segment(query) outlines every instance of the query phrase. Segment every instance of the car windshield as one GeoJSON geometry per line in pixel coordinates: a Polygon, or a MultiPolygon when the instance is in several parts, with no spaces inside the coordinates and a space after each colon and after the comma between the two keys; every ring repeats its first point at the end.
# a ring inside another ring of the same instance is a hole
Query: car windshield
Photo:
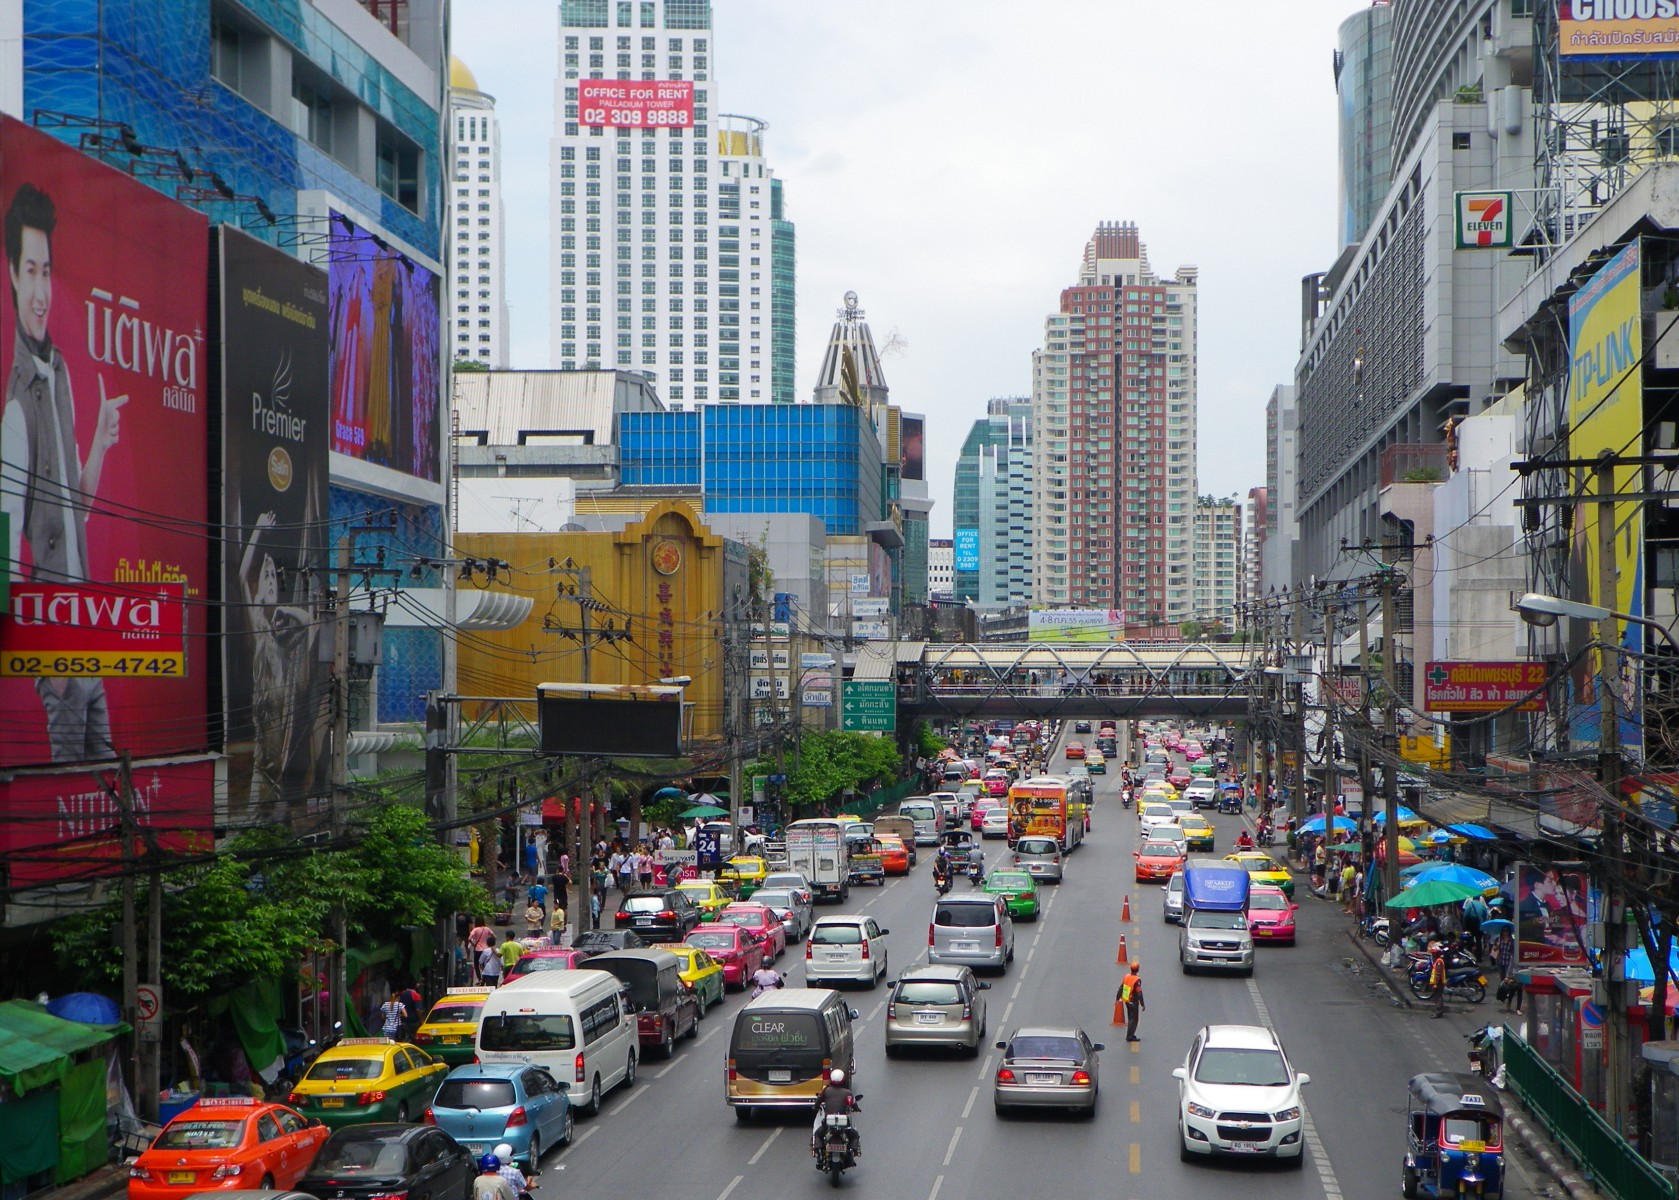
{"type": "Polygon", "coordinates": [[[996,924],[996,912],[991,903],[979,904],[964,903],[960,904],[941,904],[936,907],[934,921],[936,925],[966,928],[976,928],[989,927],[996,924]]]}
{"type": "Polygon", "coordinates": [[[1273,910],[1286,910],[1291,904],[1284,895],[1271,895],[1255,893],[1250,898],[1249,905],[1250,909],[1273,910]]]}
{"type": "Polygon", "coordinates": [[[1053,840],[1045,838],[1022,838],[1017,842],[1016,852],[1020,854],[1051,855],[1058,853],[1057,845],[1053,840]]]}
{"type": "Polygon", "coordinates": [[[1203,1051],[1196,1065],[1194,1077],[1198,1082],[1215,1085],[1284,1086],[1290,1082],[1287,1065],[1281,1054],[1273,1049],[1221,1047],[1209,1047],[1203,1051]]]}
{"type": "Polygon", "coordinates": [[[853,945],[863,942],[861,926],[851,924],[835,923],[818,925],[809,935],[809,943],[819,945],[853,945]]]}
{"type": "Polygon", "coordinates": [[[480,1079],[463,1078],[445,1080],[440,1087],[433,1102],[435,1107],[455,1109],[492,1109],[510,1107],[515,1104],[515,1093],[511,1081],[500,1079],[480,1079]]]}
{"type": "Polygon", "coordinates": [[[491,1051],[522,1052],[568,1050],[576,1047],[571,1017],[563,1015],[502,1014],[485,1018],[480,1027],[479,1041],[481,1049],[491,1051]]]}
{"type": "Polygon", "coordinates": [[[793,908],[795,902],[793,893],[788,890],[765,890],[761,889],[753,895],[755,901],[768,907],[785,910],[793,908]]]}
{"type": "Polygon", "coordinates": [[[189,1149],[230,1149],[238,1146],[242,1140],[243,1120],[201,1120],[187,1121],[175,1120],[165,1129],[154,1145],[154,1149],[184,1150],[189,1149]]]}
{"type": "Polygon", "coordinates": [[[746,911],[725,909],[719,913],[718,923],[727,924],[751,928],[755,928],[763,924],[763,913],[756,911],[746,911]]]}
{"type": "Polygon", "coordinates": [[[930,1004],[953,1005],[962,1003],[961,991],[955,982],[926,980],[922,981],[906,980],[901,982],[895,999],[900,1002],[930,1004]]]}
{"type": "Polygon", "coordinates": [[[1169,841],[1151,841],[1143,844],[1140,850],[1140,854],[1145,857],[1156,857],[1160,856],[1177,857],[1181,854],[1177,843],[1169,841]]]}
{"type": "Polygon", "coordinates": [[[1457,1115],[1445,1119],[1442,1123],[1441,1140],[1449,1145],[1457,1145],[1467,1141],[1480,1141],[1496,1144],[1499,1140],[1495,1124],[1490,1119],[1485,1121],[1476,1117],[1457,1115]]]}
{"type": "Polygon", "coordinates": [[[656,913],[667,909],[667,903],[664,897],[659,895],[635,895],[627,898],[621,906],[623,911],[636,912],[656,913]]]}
{"type": "Polygon", "coordinates": [[[431,1011],[427,1019],[429,1023],[450,1024],[474,1023],[478,1018],[482,1007],[482,1002],[468,1004],[464,1003],[438,1003],[431,1011]]]}
{"type": "Polygon", "coordinates": [[[527,974],[570,969],[573,965],[573,959],[569,956],[551,956],[525,955],[515,965],[515,974],[527,974]]]}
{"type": "Polygon", "coordinates": [[[765,876],[764,884],[785,888],[802,888],[806,887],[806,882],[802,876],[779,873],[765,876]]]}
{"type": "Polygon", "coordinates": [[[1242,913],[1197,910],[1192,919],[1192,924],[1198,928],[1209,929],[1242,930],[1248,928],[1247,920],[1242,913]]]}
{"type": "Polygon", "coordinates": [[[373,1137],[346,1138],[335,1135],[322,1146],[310,1168],[311,1174],[351,1174],[401,1177],[407,1173],[408,1157],[406,1146],[402,1142],[377,1140],[373,1137]]]}
{"type": "Polygon", "coordinates": [[[381,1058],[338,1058],[330,1060],[317,1060],[310,1068],[304,1077],[307,1081],[330,1082],[346,1080],[367,1080],[379,1078],[383,1071],[385,1061],[381,1058]]]}
{"type": "Polygon", "coordinates": [[[1156,805],[1150,804],[1143,807],[1141,816],[1145,819],[1156,819],[1168,820],[1175,814],[1169,805],[1156,805]]]}
{"type": "Polygon", "coordinates": [[[1051,1059],[1077,1061],[1083,1060],[1083,1049],[1078,1039],[1064,1036],[1024,1036],[1015,1038],[1010,1044],[1007,1054],[1010,1059],[1051,1059]]]}
{"type": "Polygon", "coordinates": [[[998,871],[992,873],[988,881],[988,886],[1011,889],[1030,889],[1033,885],[1032,877],[1028,874],[1021,872],[1004,872],[998,871]]]}
{"type": "Polygon", "coordinates": [[[711,949],[733,949],[736,943],[736,939],[733,933],[717,931],[701,931],[692,934],[686,939],[687,945],[711,949]]]}
{"type": "Polygon", "coordinates": [[[1261,859],[1242,859],[1239,864],[1251,873],[1263,873],[1275,871],[1279,868],[1268,858],[1261,859]]]}

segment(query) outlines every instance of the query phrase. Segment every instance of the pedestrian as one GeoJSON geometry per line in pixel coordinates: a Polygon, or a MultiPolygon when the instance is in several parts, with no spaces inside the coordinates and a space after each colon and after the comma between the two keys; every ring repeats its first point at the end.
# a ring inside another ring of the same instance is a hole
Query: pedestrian
{"type": "Polygon", "coordinates": [[[401,1001],[398,989],[392,988],[387,1001],[379,1007],[381,1019],[381,1033],[385,1038],[397,1039],[402,1031],[402,1027],[408,1015],[407,1009],[401,1001]]]}
{"type": "Polygon", "coordinates": [[[1511,930],[1501,929],[1492,947],[1492,958],[1500,973],[1500,982],[1496,994],[1504,1012],[1522,1012],[1523,993],[1518,982],[1513,977],[1515,950],[1514,940],[1511,930]]]}
{"type": "Polygon", "coordinates": [[[503,975],[509,973],[514,965],[525,953],[524,948],[510,930],[505,934],[502,942],[498,948],[498,952],[501,962],[503,975]]]}
{"type": "Polygon", "coordinates": [[[1445,1015],[1445,998],[1448,978],[1445,946],[1439,942],[1432,942],[1430,946],[1429,982],[1434,991],[1435,1007],[1431,1017],[1438,1019],[1445,1015]]]}
{"type": "Polygon", "coordinates": [[[466,943],[470,959],[473,965],[475,980],[482,980],[482,975],[476,966],[485,950],[493,945],[495,936],[493,930],[480,918],[467,935],[466,943]]]}
{"type": "Polygon", "coordinates": [[[642,843],[635,857],[635,867],[640,886],[644,891],[652,889],[654,873],[654,861],[652,856],[649,852],[646,843],[642,843]]]}
{"type": "Polygon", "coordinates": [[[1124,1005],[1126,1016],[1126,1042],[1136,1042],[1140,1041],[1136,1034],[1140,1015],[1146,1008],[1140,976],[1140,963],[1132,962],[1122,980],[1115,999],[1124,1005]]]}
{"type": "Polygon", "coordinates": [[[636,855],[621,850],[615,857],[616,867],[620,889],[626,897],[632,889],[635,880],[636,870],[636,855]]]}
{"type": "Polygon", "coordinates": [[[1460,908],[1465,939],[1478,961],[1483,949],[1482,923],[1491,918],[1490,910],[1484,898],[1478,894],[1466,898],[1460,908]]]}
{"type": "Polygon", "coordinates": [[[558,893],[549,920],[549,935],[552,944],[557,947],[565,945],[568,922],[567,910],[565,906],[564,893],[558,893]]]}
{"type": "Polygon", "coordinates": [[[541,936],[546,922],[546,915],[543,907],[533,900],[528,905],[524,913],[527,936],[541,936]]]}
{"type": "Polygon", "coordinates": [[[1350,856],[1344,856],[1344,864],[1341,870],[1341,891],[1343,903],[1342,910],[1344,914],[1353,915],[1357,894],[1358,869],[1350,856]]]}
{"type": "Polygon", "coordinates": [[[527,898],[529,903],[539,906],[546,913],[549,896],[549,889],[542,881],[540,876],[529,888],[527,892],[527,898]]]}
{"type": "Polygon", "coordinates": [[[501,955],[498,949],[492,944],[478,953],[477,965],[479,978],[484,985],[491,988],[497,987],[500,983],[503,972],[501,955]]]}
{"type": "Polygon", "coordinates": [[[419,1026],[424,1009],[424,1000],[416,982],[401,990],[399,997],[407,1011],[403,1032],[403,1040],[411,1042],[419,1026]]]}

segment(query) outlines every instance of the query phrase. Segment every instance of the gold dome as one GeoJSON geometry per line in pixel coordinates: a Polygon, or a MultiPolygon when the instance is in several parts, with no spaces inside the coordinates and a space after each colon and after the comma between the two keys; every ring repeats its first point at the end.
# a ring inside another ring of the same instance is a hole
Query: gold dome
{"type": "Polygon", "coordinates": [[[451,56],[450,65],[450,88],[455,89],[475,91],[480,91],[478,83],[470,69],[457,57],[451,56]]]}

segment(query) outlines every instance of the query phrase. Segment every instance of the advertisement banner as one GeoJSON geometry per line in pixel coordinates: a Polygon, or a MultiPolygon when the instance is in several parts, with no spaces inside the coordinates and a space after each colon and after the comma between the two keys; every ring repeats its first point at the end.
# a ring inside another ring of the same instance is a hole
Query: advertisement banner
{"type": "Polygon", "coordinates": [[[584,126],[623,128],[649,128],[666,127],[684,129],[694,126],[694,98],[692,82],[676,80],[649,82],[592,79],[580,81],[578,85],[578,123],[584,126]]]}
{"type": "Polygon", "coordinates": [[[325,796],[329,780],[330,672],[319,651],[328,580],[329,386],[328,276],[320,270],[225,226],[218,231],[221,257],[221,378],[225,397],[223,431],[223,520],[228,540],[222,574],[227,599],[223,656],[230,803],[235,817],[277,819],[304,796],[325,796]]]}
{"type": "Polygon", "coordinates": [[[1507,895],[1515,891],[1517,959],[1519,963],[1584,963],[1587,959],[1585,941],[1589,902],[1586,877],[1582,871],[1543,869],[1523,865],[1515,869],[1516,880],[1505,882],[1501,890],[1507,895]]]}
{"type": "Polygon", "coordinates": [[[1558,0],[1558,53],[1561,58],[1589,59],[1649,59],[1679,57],[1679,0],[1558,0]]]}
{"type": "MultiPolygon", "coordinates": [[[[1607,263],[1569,300],[1570,371],[1568,456],[1573,459],[1595,459],[1605,451],[1632,456],[1643,454],[1643,409],[1640,367],[1642,344],[1640,243],[1636,239],[1607,263]]],[[[1600,585],[1596,504],[1576,504],[1569,571],[1572,597],[1635,616],[1643,616],[1643,506],[1627,501],[1614,506],[1616,588],[1607,596],[1600,585]]],[[[1598,651],[1585,655],[1574,681],[1581,701],[1595,703],[1595,679],[1601,670],[1598,651]]],[[[1612,470],[1614,492],[1635,492],[1641,489],[1641,467],[1627,466],[1612,470]]],[[[1597,490],[1592,470],[1581,468],[1575,471],[1572,494],[1585,500],[1597,490]]],[[[1641,627],[1622,621],[1622,646],[1635,655],[1643,650],[1641,627]]],[[[1571,649],[1583,649],[1596,633],[1586,621],[1570,622],[1571,649]]],[[[1640,739],[1636,721],[1626,721],[1622,733],[1636,742],[1640,739]]]]}
{"type": "Polygon", "coordinates": [[[978,571],[980,567],[980,535],[978,529],[955,529],[953,540],[953,570],[967,572],[978,571]]]}
{"type": "Polygon", "coordinates": [[[1459,192],[1455,194],[1456,218],[1456,249],[1509,249],[1513,244],[1514,225],[1512,215],[1514,193],[1509,191],[1459,192]]]}
{"type": "Polygon", "coordinates": [[[436,275],[336,211],[331,213],[329,288],[331,351],[331,450],[435,482],[440,476],[439,416],[441,395],[438,282],[436,275]]]}
{"type": "Polygon", "coordinates": [[[1060,609],[1056,610],[1031,610],[1028,615],[1028,641],[1116,642],[1125,640],[1125,610],[1094,610],[1060,609]]]}
{"type": "Polygon", "coordinates": [[[0,289],[0,375],[6,382],[0,418],[0,511],[5,511],[12,576],[10,612],[0,623],[0,766],[63,764],[204,750],[208,744],[205,612],[208,604],[206,326],[208,227],[204,216],[15,120],[0,116],[0,209],[5,213],[7,287],[0,289]]]}
{"type": "Polygon", "coordinates": [[[1543,662],[1509,661],[1443,662],[1427,662],[1424,674],[1425,711],[1435,712],[1541,711],[1545,705],[1542,691],[1547,680],[1547,664],[1543,662]]]}
{"type": "MultiPolygon", "coordinates": [[[[0,785],[0,803],[9,818],[0,825],[0,856],[7,862],[11,887],[25,887],[74,882],[114,873],[123,860],[120,775],[115,767],[104,771],[19,775],[0,785]]],[[[130,774],[136,824],[144,833],[140,845],[130,848],[130,857],[143,853],[151,842],[167,854],[192,854],[213,850],[215,763],[209,760],[135,765],[130,774]]]]}
{"type": "Polygon", "coordinates": [[[925,418],[918,416],[910,416],[906,414],[900,418],[900,477],[904,480],[925,480],[925,418]]]}

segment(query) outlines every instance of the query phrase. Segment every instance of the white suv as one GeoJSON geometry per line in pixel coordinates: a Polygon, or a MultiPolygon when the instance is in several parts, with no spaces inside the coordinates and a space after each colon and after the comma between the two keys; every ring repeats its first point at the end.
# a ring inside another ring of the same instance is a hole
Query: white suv
{"type": "Polygon", "coordinates": [[[1185,1161],[1215,1154],[1281,1158],[1297,1168],[1303,1164],[1303,1109],[1300,1088],[1309,1082],[1309,1075],[1294,1072],[1274,1032],[1265,1026],[1209,1025],[1198,1031],[1183,1066],[1172,1071],[1180,1086],[1180,1157],[1185,1161]]]}
{"type": "Polygon", "coordinates": [[[860,981],[872,988],[887,975],[888,968],[885,938],[889,930],[879,927],[873,918],[855,915],[821,916],[812,926],[805,942],[805,986],[815,988],[843,981],[860,981]]]}

